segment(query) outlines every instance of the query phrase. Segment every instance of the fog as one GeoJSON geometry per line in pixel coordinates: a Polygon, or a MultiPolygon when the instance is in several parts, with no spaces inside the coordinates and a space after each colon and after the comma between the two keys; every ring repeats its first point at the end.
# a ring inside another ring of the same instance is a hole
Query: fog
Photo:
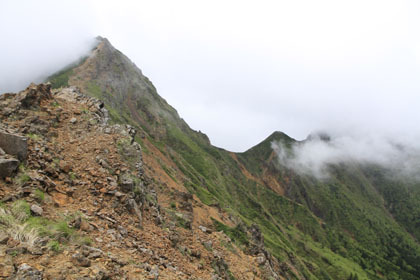
{"type": "Polygon", "coordinates": [[[194,1],[190,0],[170,1],[159,0],[153,1],[5,1],[0,2],[0,32],[2,39],[0,46],[0,92],[20,90],[32,81],[38,81],[74,60],[89,49],[91,39],[97,35],[107,37],[114,46],[128,56],[155,85],[160,95],[172,105],[193,129],[200,130],[207,134],[214,145],[233,151],[243,151],[257,144],[273,132],[279,130],[301,141],[312,131],[319,130],[334,131],[351,138],[347,132],[357,131],[358,138],[364,138],[365,133],[395,138],[404,135],[415,135],[420,121],[420,82],[420,22],[418,1],[402,0],[335,1],[331,0],[273,1],[269,0],[253,1],[194,1]]]}
{"type": "Polygon", "coordinates": [[[92,49],[95,35],[89,27],[89,14],[83,8],[82,1],[31,1],[0,1],[0,33],[1,37],[0,52],[0,93],[21,91],[32,82],[41,82],[47,77],[87,54],[92,49]]]}
{"type": "Polygon", "coordinates": [[[355,164],[362,165],[367,164],[379,166],[388,170],[393,176],[398,175],[409,176],[412,178],[420,179],[420,146],[415,136],[409,137],[407,135],[391,136],[383,134],[365,132],[364,134],[357,134],[355,131],[344,134],[337,132],[328,133],[324,131],[311,134],[305,141],[295,142],[289,149],[281,142],[272,142],[271,145],[278,157],[279,162],[284,166],[291,169],[300,174],[312,175],[322,180],[330,178],[330,166],[341,164],[355,164]]]}

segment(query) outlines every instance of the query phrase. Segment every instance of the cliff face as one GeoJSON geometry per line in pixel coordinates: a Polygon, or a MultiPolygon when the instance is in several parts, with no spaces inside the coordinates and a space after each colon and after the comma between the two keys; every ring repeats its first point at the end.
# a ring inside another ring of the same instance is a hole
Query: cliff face
{"type": "Polygon", "coordinates": [[[197,237],[196,229],[201,227],[224,232],[237,247],[237,253],[254,263],[242,265],[226,256],[223,262],[214,260],[212,271],[219,277],[243,279],[255,277],[286,279],[417,279],[420,274],[420,254],[418,220],[420,216],[420,186],[415,181],[387,176],[386,171],[378,167],[352,163],[331,166],[331,176],[326,180],[320,180],[307,174],[299,174],[279,162],[271,146],[272,142],[280,141],[286,148],[296,144],[295,140],[280,132],[275,132],[264,141],[244,153],[235,154],[212,146],[204,134],[191,130],[171,106],[160,97],[151,83],[129,59],[112,47],[106,39],[100,39],[98,45],[90,56],[73,67],[58,73],[50,78],[54,87],[70,85],[78,86],[83,93],[103,100],[113,123],[129,124],[139,132],[134,139],[143,149],[144,173],[158,186],[155,191],[159,194],[161,209],[189,230],[176,229],[178,236],[188,235],[194,241],[197,237]],[[243,272],[248,265],[254,267],[255,262],[257,269],[250,275],[243,272]]]}

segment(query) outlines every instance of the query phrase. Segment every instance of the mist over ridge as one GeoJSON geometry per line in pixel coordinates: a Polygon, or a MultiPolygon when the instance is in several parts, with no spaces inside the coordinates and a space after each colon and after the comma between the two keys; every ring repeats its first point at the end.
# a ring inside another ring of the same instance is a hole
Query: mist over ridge
{"type": "Polygon", "coordinates": [[[277,155],[279,163],[301,174],[313,175],[319,179],[326,179],[330,176],[329,169],[330,165],[347,164],[360,164],[377,165],[391,171],[394,175],[405,176],[409,176],[417,180],[420,179],[419,171],[420,169],[420,145],[418,139],[414,134],[408,135],[391,135],[374,131],[370,133],[361,134],[353,132],[351,133],[318,131],[311,134],[304,140],[293,143],[292,147],[286,147],[282,142],[272,141],[271,146],[277,155]]]}

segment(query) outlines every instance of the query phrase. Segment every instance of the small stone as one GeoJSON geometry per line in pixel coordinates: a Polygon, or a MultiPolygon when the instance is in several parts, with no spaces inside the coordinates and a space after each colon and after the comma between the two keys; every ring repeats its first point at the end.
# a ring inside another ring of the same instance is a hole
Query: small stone
{"type": "Polygon", "coordinates": [[[70,164],[66,161],[62,161],[64,160],[60,161],[59,165],[60,169],[66,173],[68,173],[71,169],[71,168],[70,164]]]}
{"type": "Polygon", "coordinates": [[[115,196],[119,198],[123,196],[124,196],[124,194],[118,191],[114,193],[115,196]]]}
{"type": "Polygon", "coordinates": [[[151,279],[157,279],[155,280],[159,279],[159,269],[157,265],[156,265],[150,270],[149,275],[154,278],[151,279]]]}
{"type": "Polygon", "coordinates": [[[31,247],[33,248],[28,248],[28,252],[33,255],[39,255],[37,256],[43,255],[43,251],[42,248],[38,247],[31,247]]]}
{"type": "Polygon", "coordinates": [[[84,267],[89,267],[91,265],[91,261],[87,258],[82,255],[83,254],[77,253],[72,255],[72,262],[75,266],[76,265],[84,267]]]}
{"type": "Polygon", "coordinates": [[[82,249],[83,249],[83,255],[88,258],[91,259],[95,259],[101,257],[103,255],[103,251],[97,248],[92,247],[85,245],[84,245],[82,249]]]}
{"type": "Polygon", "coordinates": [[[83,219],[82,218],[80,224],[80,228],[82,231],[89,232],[92,230],[92,229],[91,225],[85,220],[83,219]]]}
{"type": "Polygon", "coordinates": [[[95,266],[91,268],[92,273],[95,275],[95,279],[97,280],[101,280],[110,279],[110,277],[108,271],[104,268],[97,266],[95,266]]]}
{"type": "Polygon", "coordinates": [[[264,254],[262,253],[260,253],[256,258],[256,260],[258,264],[258,265],[262,265],[265,264],[266,260],[266,258],[264,254]]]}
{"type": "Polygon", "coordinates": [[[201,258],[201,252],[198,250],[191,250],[191,256],[199,259],[201,258]]]}
{"type": "Polygon", "coordinates": [[[93,251],[95,252],[91,252],[88,256],[90,259],[94,259],[98,258],[102,256],[102,253],[98,251],[93,251]]]}
{"type": "Polygon", "coordinates": [[[74,124],[78,121],[77,120],[74,116],[73,118],[71,118],[69,122],[72,124],[74,124]]]}
{"type": "Polygon", "coordinates": [[[213,242],[211,241],[205,241],[204,243],[203,241],[203,246],[208,250],[212,250],[213,244],[213,242]]]}
{"type": "Polygon", "coordinates": [[[123,227],[119,225],[118,227],[117,227],[119,231],[122,236],[126,236],[128,234],[127,229],[126,229],[123,227]]]}
{"type": "Polygon", "coordinates": [[[77,216],[74,220],[74,225],[73,223],[74,228],[79,229],[80,229],[82,220],[80,216],[77,216]]]}
{"type": "Polygon", "coordinates": [[[211,230],[205,227],[200,225],[200,226],[197,227],[203,232],[206,233],[211,233],[211,230]]]}
{"type": "Polygon", "coordinates": [[[38,216],[42,216],[43,212],[43,209],[39,206],[35,204],[33,204],[30,209],[32,213],[38,216]]]}

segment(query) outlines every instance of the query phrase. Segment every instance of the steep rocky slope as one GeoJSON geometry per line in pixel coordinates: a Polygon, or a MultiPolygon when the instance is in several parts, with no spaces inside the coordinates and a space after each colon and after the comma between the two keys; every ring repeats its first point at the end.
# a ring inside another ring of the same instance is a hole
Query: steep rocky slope
{"type": "MultiPolygon", "coordinates": [[[[212,146],[204,134],[191,130],[172,108],[158,95],[153,85],[129,59],[112,47],[106,39],[99,38],[98,45],[89,56],[72,66],[49,78],[55,88],[71,85],[79,87],[84,94],[101,99],[109,113],[112,123],[124,125],[128,124],[138,131],[134,139],[142,148],[144,176],[149,179],[159,198],[160,213],[175,222],[177,235],[163,223],[156,228],[166,231],[171,244],[187,237],[194,241],[203,232],[200,228],[205,227],[213,230],[213,234],[225,233],[233,243],[220,242],[220,248],[224,253],[223,261],[208,261],[198,265],[208,273],[202,276],[192,273],[190,277],[213,277],[244,279],[259,277],[266,279],[420,279],[420,247],[418,243],[419,195],[419,184],[409,180],[391,179],[379,168],[355,163],[330,167],[332,176],[327,180],[319,180],[313,176],[297,174],[289,168],[279,163],[271,146],[272,141],[279,141],[288,146],[297,142],[284,134],[276,132],[261,143],[244,153],[235,154],[212,146]]],[[[174,245],[182,252],[183,245],[174,245]]],[[[213,258],[219,259],[212,249],[213,258]]],[[[136,234],[145,233],[140,230],[136,234]]]]}
{"type": "MultiPolygon", "coordinates": [[[[107,124],[108,114],[101,101],[83,95],[75,88],[65,88],[51,92],[49,84],[30,85],[26,90],[16,94],[4,94],[0,98],[1,135],[12,135],[26,145],[16,147],[23,156],[19,158],[20,164],[12,166],[8,174],[0,179],[0,278],[11,279],[229,279],[261,279],[265,269],[259,268],[255,257],[246,255],[224,234],[203,226],[204,221],[210,222],[209,215],[220,221],[226,219],[223,213],[212,211],[187,192],[166,187],[157,173],[152,172],[153,163],[143,159],[140,145],[134,141],[136,132],[132,126],[107,124]]],[[[1,143],[5,150],[9,150],[5,143],[1,143]]]]}

